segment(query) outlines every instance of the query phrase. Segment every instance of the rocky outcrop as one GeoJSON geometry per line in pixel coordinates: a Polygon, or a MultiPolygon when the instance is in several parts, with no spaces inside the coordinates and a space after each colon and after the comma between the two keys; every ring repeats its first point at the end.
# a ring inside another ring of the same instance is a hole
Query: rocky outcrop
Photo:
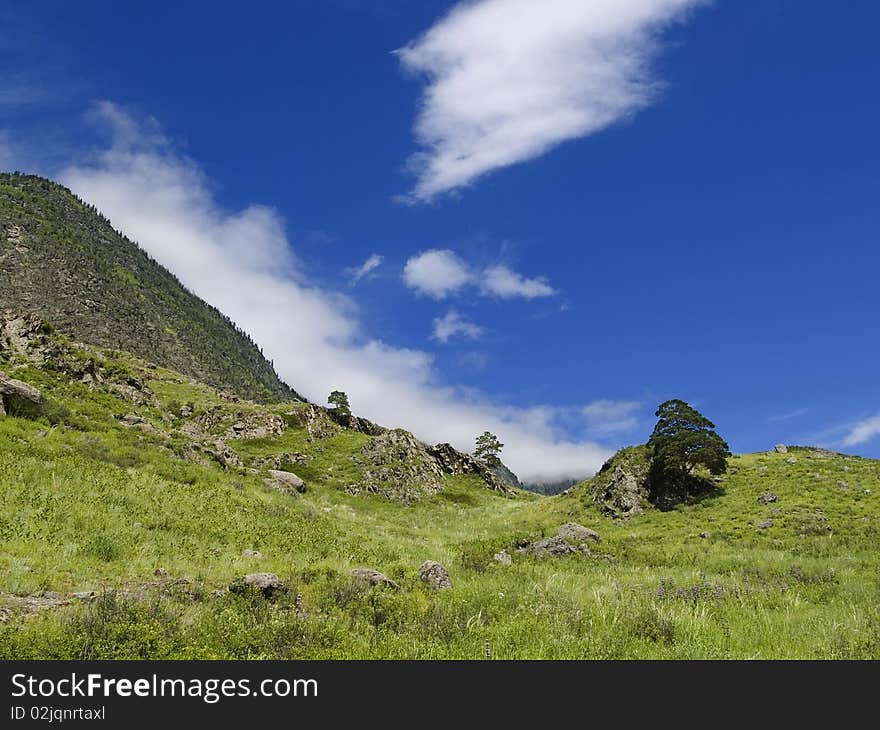
{"type": "Polygon", "coordinates": [[[280,452],[282,453],[272,454],[262,457],[254,458],[251,462],[254,467],[281,470],[288,470],[288,467],[307,465],[311,459],[310,456],[300,452],[280,452]]]}
{"type": "Polygon", "coordinates": [[[372,586],[385,586],[397,591],[401,590],[400,585],[382,573],[373,569],[367,568],[356,568],[351,571],[351,575],[354,581],[363,585],[372,586]]]}
{"type": "Polygon", "coordinates": [[[524,555],[531,555],[539,557],[561,557],[574,554],[590,555],[589,549],[585,544],[577,546],[572,545],[569,541],[559,536],[555,536],[532,542],[526,541],[518,545],[517,552],[524,555]]]}
{"type": "Polygon", "coordinates": [[[123,400],[130,402],[136,406],[141,406],[148,405],[154,407],[159,407],[159,402],[154,393],[148,386],[139,379],[133,376],[125,375],[116,380],[111,381],[105,384],[105,388],[114,395],[123,400]]]}
{"type": "Polygon", "coordinates": [[[41,365],[58,354],[59,349],[55,339],[51,337],[51,327],[38,317],[32,315],[23,316],[8,310],[0,314],[0,355],[7,359],[17,357],[35,364],[41,365]]]}
{"type": "Polygon", "coordinates": [[[284,433],[286,426],[283,418],[277,414],[257,411],[253,412],[238,412],[235,417],[235,421],[227,428],[224,437],[231,440],[242,439],[261,439],[278,437],[284,433]]]}
{"type": "Polygon", "coordinates": [[[576,523],[566,523],[559,528],[558,532],[558,536],[573,544],[581,544],[589,541],[593,541],[597,543],[601,542],[601,538],[598,533],[591,529],[576,523]]]}
{"type": "Polygon", "coordinates": [[[344,428],[372,436],[378,436],[389,430],[365,418],[351,414],[345,415],[338,413],[336,409],[325,409],[328,417],[336,423],[344,428]]]}
{"type": "Polygon", "coordinates": [[[401,429],[394,429],[372,438],[354,459],[365,467],[363,480],[347,488],[352,495],[364,492],[381,495],[396,501],[409,502],[416,501],[441,491],[443,471],[437,462],[428,452],[425,445],[408,432],[401,429]]]}
{"type": "Polygon", "coordinates": [[[216,462],[226,470],[237,467],[242,465],[241,461],[236,452],[231,449],[224,441],[218,439],[212,444],[204,444],[200,447],[196,447],[216,462]]]}
{"type": "Polygon", "coordinates": [[[272,573],[260,573],[247,574],[235,580],[229,587],[229,591],[233,593],[244,594],[251,592],[257,592],[267,599],[272,600],[286,593],[289,589],[284,582],[280,580],[278,576],[272,573]]]}
{"type": "Polygon", "coordinates": [[[774,493],[770,492],[766,492],[759,495],[757,499],[758,504],[765,505],[779,501],[778,500],[778,496],[774,493]]]}
{"type": "Polygon", "coordinates": [[[521,489],[524,487],[515,473],[510,470],[503,462],[498,462],[497,464],[487,467],[490,472],[499,480],[504,484],[515,489],[521,489]]]}
{"type": "Polygon", "coordinates": [[[442,471],[447,474],[454,475],[467,475],[472,474],[479,475],[490,489],[505,494],[512,494],[514,486],[519,484],[518,479],[502,465],[499,467],[506,470],[516,480],[516,484],[512,484],[503,480],[491,469],[485,464],[471,455],[458,451],[450,443],[442,443],[426,447],[427,451],[436,461],[442,471]]]}
{"type": "Polygon", "coordinates": [[[328,438],[333,436],[340,432],[341,428],[330,416],[326,409],[312,404],[308,404],[289,413],[288,417],[293,423],[306,429],[308,434],[308,440],[311,442],[328,438]]]}
{"type": "Polygon", "coordinates": [[[597,474],[589,483],[589,489],[591,496],[602,512],[616,518],[627,518],[641,513],[648,503],[648,479],[650,471],[650,459],[646,446],[624,448],[605,463],[597,474]]]}
{"type": "Polygon", "coordinates": [[[156,433],[156,428],[148,421],[142,417],[136,414],[127,414],[122,416],[117,417],[122,425],[146,433],[156,433]]]}
{"type": "Polygon", "coordinates": [[[427,452],[435,459],[438,465],[444,473],[453,475],[480,474],[481,463],[471,455],[463,453],[457,450],[449,443],[441,443],[436,445],[426,447],[427,452]]]}
{"type": "Polygon", "coordinates": [[[267,486],[283,493],[295,496],[306,492],[306,484],[300,477],[291,472],[280,470],[269,470],[267,478],[263,481],[267,486]]]}
{"type": "Polygon", "coordinates": [[[775,452],[778,453],[783,454],[788,452],[788,447],[784,444],[777,444],[774,448],[775,452]]]}
{"type": "Polygon", "coordinates": [[[419,577],[428,587],[434,590],[445,590],[452,589],[453,585],[448,570],[441,564],[432,560],[427,560],[419,567],[419,577]]]}

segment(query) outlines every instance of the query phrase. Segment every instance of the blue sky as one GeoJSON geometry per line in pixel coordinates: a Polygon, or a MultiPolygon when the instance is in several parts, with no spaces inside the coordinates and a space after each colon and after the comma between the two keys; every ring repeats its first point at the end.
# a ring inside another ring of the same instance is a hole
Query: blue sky
{"type": "Polygon", "coordinates": [[[321,402],[332,387],[348,390],[355,410],[386,424],[409,426],[421,437],[467,447],[485,427],[498,432],[513,468],[533,480],[582,475],[616,448],[648,437],[656,404],[672,396],[690,401],[714,421],[736,452],[766,449],[778,442],[818,444],[868,456],[880,456],[878,297],[880,201],[880,52],[875,41],[880,9],[874,2],[611,0],[485,0],[476,3],[338,0],[257,4],[9,2],[0,9],[0,165],[58,177],[97,206],[193,289],[249,329],[294,387],[321,402]]]}

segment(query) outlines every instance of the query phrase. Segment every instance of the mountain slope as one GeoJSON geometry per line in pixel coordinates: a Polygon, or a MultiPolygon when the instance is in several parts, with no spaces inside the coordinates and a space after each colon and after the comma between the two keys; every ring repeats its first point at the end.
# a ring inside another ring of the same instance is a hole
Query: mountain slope
{"type": "Polygon", "coordinates": [[[65,333],[85,343],[128,351],[144,358],[240,396],[263,401],[301,399],[294,390],[281,381],[258,347],[223,314],[186,290],[173,275],[149,257],[142,249],[113,229],[108,220],[58,184],[35,176],[0,173],[0,309],[39,315],[65,333]]]}

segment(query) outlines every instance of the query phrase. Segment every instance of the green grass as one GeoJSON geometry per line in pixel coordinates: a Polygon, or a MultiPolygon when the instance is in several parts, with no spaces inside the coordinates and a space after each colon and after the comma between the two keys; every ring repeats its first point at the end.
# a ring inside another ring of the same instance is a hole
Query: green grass
{"type": "MultiPolygon", "coordinates": [[[[303,428],[290,428],[280,438],[232,442],[246,466],[228,471],[175,458],[177,420],[163,421],[170,403],[193,403],[198,414],[216,406],[232,414],[260,407],[224,401],[212,390],[165,370],[148,371],[161,405],[138,407],[49,371],[23,367],[14,373],[41,388],[63,419],[0,418],[0,606],[10,610],[0,629],[0,658],[483,658],[487,641],[495,658],[880,658],[880,557],[877,550],[880,489],[880,462],[839,455],[823,459],[808,450],[735,456],[715,495],[668,512],[651,510],[624,523],[602,516],[579,489],[555,498],[497,496],[476,477],[448,478],[442,493],[406,506],[377,496],[347,494],[344,488],[362,476],[353,457],[369,437],[348,431],[311,442],[303,428]],[[590,558],[537,559],[519,556],[512,547],[520,537],[551,535],[567,520],[594,527],[603,537],[590,558]],[[293,468],[309,483],[306,495],[289,497],[264,487],[262,471],[247,468],[253,459],[293,450],[309,455],[308,466],[293,468]],[[287,597],[275,603],[237,595],[211,596],[238,576],[256,570],[275,572],[291,586],[287,597]],[[16,597],[96,590],[98,600],[35,613],[20,612],[16,597]],[[418,566],[427,559],[439,560],[452,572],[454,590],[432,593],[418,580],[418,566]],[[358,566],[377,568],[401,584],[403,590],[359,589],[348,576],[358,566]],[[161,429],[155,434],[124,428],[114,416],[135,411],[161,429]],[[498,564],[491,556],[503,548],[515,555],[512,566],[498,564]],[[760,506],[756,498],[767,490],[778,494],[778,502],[760,506]],[[259,550],[261,559],[243,557],[243,550],[259,550]],[[756,525],[769,518],[775,525],[762,531],[756,525]]],[[[101,353],[122,372],[146,375],[143,364],[123,354],[101,353]]],[[[282,415],[303,406],[279,403],[268,410],[282,415]]]]}

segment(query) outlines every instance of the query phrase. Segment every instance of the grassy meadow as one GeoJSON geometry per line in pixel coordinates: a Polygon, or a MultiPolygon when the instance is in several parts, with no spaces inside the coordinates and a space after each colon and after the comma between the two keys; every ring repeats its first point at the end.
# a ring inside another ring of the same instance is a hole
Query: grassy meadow
{"type": "Polygon", "coordinates": [[[651,510],[622,523],[600,514],[582,486],[550,499],[520,492],[514,499],[489,491],[478,477],[447,477],[444,491],[412,505],[345,491],[363,469],[353,458],[370,437],[347,430],[311,441],[304,427],[291,426],[278,437],[227,442],[246,466],[229,468],[183,460],[174,454],[182,442],[173,413],[185,402],[198,414],[210,408],[271,411],[285,417],[305,404],[230,404],[211,389],[119,353],[103,353],[107,366],[144,375],[158,401],[140,406],[45,369],[24,366],[9,373],[44,390],[49,403],[40,417],[0,417],[0,659],[226,658],[247,659],[484,659],[488,650],[492,659],[880,659],[880,462],[808,449],[734,456],[714,495],[667,512],[651,510]],[[516,553],[517,539],[552,535],[569,520],[597,530],[602,539],[589,557],[537,558],[516,553]],[[262,470],[244,468],[255,459],[284,451],[308,454],[308,465],[292,468],[308,482],[308,492],[295,498],[265,487],[262,470]],[[276,573],[291,589],[278,601],[221,591],[237,577],[256,570],[276,573]],[[452,573],[453,590],[432,592],[419,580],[418,567],[427,559],[440,561],[452,573]],[[360,587],[349,574],[356,567],[373,567],[399,583],[402,590],[360,587]],[[157,427],[150,431],[121,426],[118,415],[135,413],[157,427]],[[492,559],[503,548],[514,557],[509,566],[492,559]],[[776,493],[777,502],[759,504],[763,492],[776,493]],[[70,596],[95,592],[89,601],[70,596]]]}

